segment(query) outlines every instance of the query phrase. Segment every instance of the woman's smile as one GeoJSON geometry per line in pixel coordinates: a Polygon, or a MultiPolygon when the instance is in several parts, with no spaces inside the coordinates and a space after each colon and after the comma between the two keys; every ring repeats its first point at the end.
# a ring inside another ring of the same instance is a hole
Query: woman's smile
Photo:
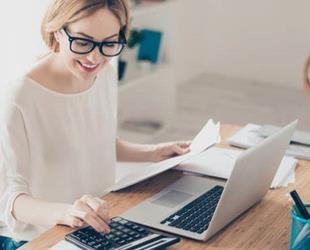
{"type": "Polygon", "coordinates": [[[82,63],[84,62],[78,61],[77,61],[79,65],[81,70],[84,72],[91,73],[96,71],[100,65],[101,64],[82,63]]]}

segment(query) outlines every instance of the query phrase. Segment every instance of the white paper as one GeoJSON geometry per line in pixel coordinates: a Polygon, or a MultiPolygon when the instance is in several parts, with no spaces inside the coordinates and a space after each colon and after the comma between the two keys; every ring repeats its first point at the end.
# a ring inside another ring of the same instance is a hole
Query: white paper
{"type": "Polygon", "coordinates": [[[290,183],[294,183],[295,181],[295,170],[294,172],[295,167],[292,171],[290,171],[286,179],[282,182],[280,186],[283,187],[287,187],[290,183]]]}
{"type": "MultiPolygon", "coordinates": [[[[213,147],[188,160],[183,162],[178,166],[174,168],[179,170],[211,176],[217,177],[219,178],[228,179],[232,171],[234,165],[237,158],[243,151],[231,149],[227,149],[221,148],[213,147]]],[[[295,176],[294,172],[297,164],[297,160],[293,157],[285,156],[282,160],[275,176],[271,185],[271,188],[284,187],[295,180],[295,176]]]]}
{"type": "Polygon", "coordinates": [[[259,135],[258,132],[260,130],[261,126],[259,125],[249,123],[232,136],[231,137],[227,139],[227,141],[229,144],[243,148],[248,148],[254,146],[258,144],[264,140],[264,138],[259,135]]]}
{"type": "Polygon", "coordinates": [[[133,172],[141,170],[142,168],[151,164],[153,164],[150,162],[117,162],[116,167],[116,182],[117,182],[127,175],[133,172]]]}
{"type": "Polygon", "coordinates": [[[76,246],[71,243],[64,240],[61,241],[57,243],[57,244],[50,248],[48,249],[53,250],[80,250],[80,248],[76,246]]]}
{"type": "MultiPolygon", "coordinates": [[[[258,144],[264,140],[264,138],[261,134],[261,130],[262,126],[255,124],[253,124],[249,123],[232,136],[231,137],[227,139],[227,143],[231,144],[231,145],[243,148],[249,148],[258,144]]],[[[287,149],[285,153],[286,155],[295,157],[299,159],[308,160],[310,160],[310,147],[308,146],[294,144],[290,144],[287,149]]]]}
{"type": "Polygon", "coordinates": [[[297,161],[295,158],[287,156],[284,156],[279,167],[271,185],[271,188],[284,187],[286,187],[292,180],[293,182],[295,178],[292,179],[292,172],[294,176],[294,174],[296,165],[297,165],[297,161]]]}
{"type": "Polygon", "coordinates": [[[190,159],[183,162],[173,169],[181,170],[189,172],[201,174],[226,179],[228,179],[231,173],[234,164],[236,159],[242,152],[237,150],[229,149],[225,149],[214,147],[212,147],[190,159]]]}
{"type": "Polygon", "coordinates": [[[190,147],[191,151],[187,154],[178,156],[142,167],[135,171],[130,172],[120,179],[116,184],[112,186],[111,191],[116,191],[134,184],[154,176],[167,170],[172,168],[182,162],[189,159],[194,156],[198,154],[204,150],[218,142],[219,138],[219,133],[220,125],[218,122],[215,126],[214,121],[210,119],[204,127],[200,131],[194,139],[193,139],[190,147]]]}
{"type": "MultiPolygon", "coordinates": [[[[296,143],[303,144],[309,146],[310,146],[310,134],[309,132],[301,131],[296,130],[293,134],[291,141],[296,143]]],[[[281,128],[276,126],[270,125],[263,125],[259,131],[259,134],[264,137],[267,137],[279,131],[281,128]]]]}

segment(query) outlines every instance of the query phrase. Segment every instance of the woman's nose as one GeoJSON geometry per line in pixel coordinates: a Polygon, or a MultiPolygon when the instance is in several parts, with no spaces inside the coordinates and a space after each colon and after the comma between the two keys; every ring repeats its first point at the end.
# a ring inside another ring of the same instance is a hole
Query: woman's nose
{"type": "Polygon", "coordinates": [[[105,59],[104,55],[101,54],[98,47],[95,48],[95,49],[88,54],[87,55],[87,59],[94,64],[98,64],[105,60],[105,59]]]}

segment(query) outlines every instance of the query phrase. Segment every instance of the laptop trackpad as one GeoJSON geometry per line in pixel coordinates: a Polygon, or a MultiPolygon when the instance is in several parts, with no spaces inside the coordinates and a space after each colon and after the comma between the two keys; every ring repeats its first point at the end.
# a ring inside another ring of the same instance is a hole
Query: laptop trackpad
{"type": "Polygon", "coordinates": [[[158,198],[155,200],[151,202],[154,203],[154,204],[167,207],[172,208],[184,202],[192,197],[193,197],[193,195],[186,193],[174,190],[171,190],[158,198]]]}

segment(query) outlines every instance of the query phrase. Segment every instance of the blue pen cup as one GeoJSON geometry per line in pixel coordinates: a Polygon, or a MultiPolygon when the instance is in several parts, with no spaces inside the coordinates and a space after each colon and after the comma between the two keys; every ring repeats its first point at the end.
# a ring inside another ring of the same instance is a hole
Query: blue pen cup
{"type": "MultiPolygon", "coordinates": [[[[296,214],[296,208],[293,204],[293,208],[290,213],[292,219],[291,226],[290,250],[309,250],[310,248],[310,220],[307,220],[303,218],[298,214],[296,214]]],[[[310,204],[305,204],[309,211],[310,204]]]]}

